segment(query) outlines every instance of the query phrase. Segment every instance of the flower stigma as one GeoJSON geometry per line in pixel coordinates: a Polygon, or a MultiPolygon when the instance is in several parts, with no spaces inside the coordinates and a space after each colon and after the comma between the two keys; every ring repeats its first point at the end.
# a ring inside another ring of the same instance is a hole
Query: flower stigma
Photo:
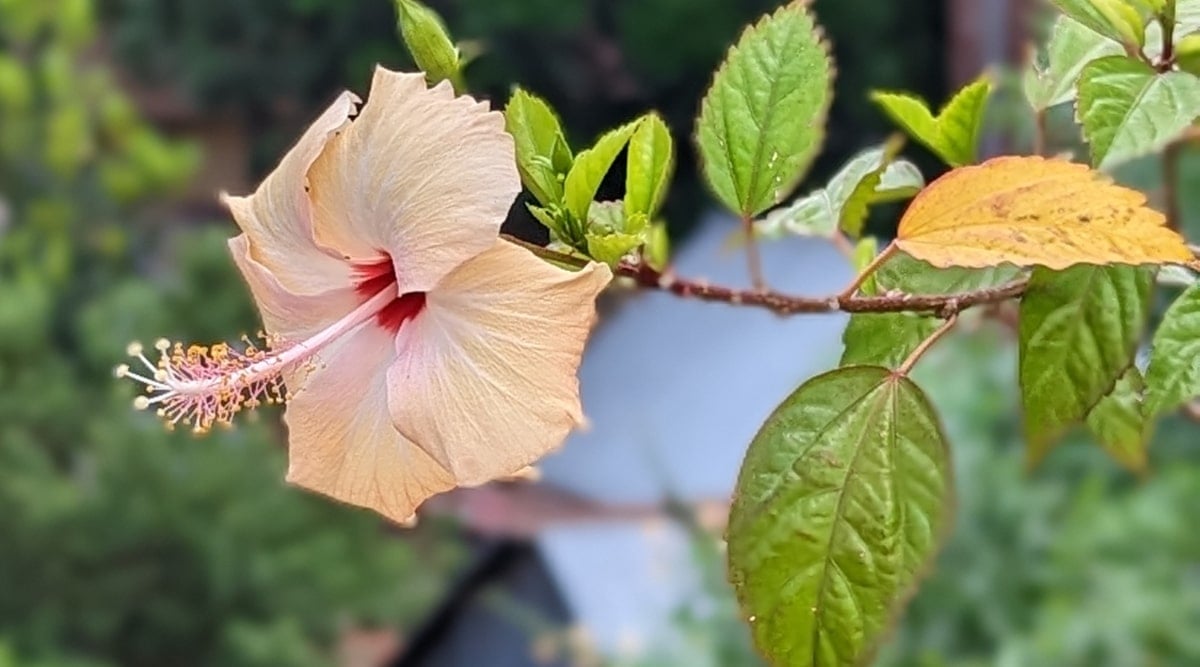
{"type": "MultiPolygon", "coordinates": [[[[153,345],[159,356],[157,362],[151,361],[141,343],[133,342],[127,348],[127,353],[146,370],[136,370],[123,363],[113,370],[116,378],[128,378],[144,386],[146,393],[135,398],[132,405],[139,410],[154,408],[170,430],[181,424],[189,425],[194,433],[206,433],[215,425],[230,425],[235,415],[246,409],[253,409],[264,404],[283,404],[291,398],[291,392],[284,385],[282,373],[311,361],[324,347],[376,317],[383,323],[399,302],[424,302],[424,294],[397,295],[396,282],[389,281],[352,311],[309,338],[299,342],[288,342],[277,336],[263,335],[266,345],[260,348],[244,337],[245,347],[240,350],[222,342],[210,346],[190,345],[160,339],[153,345]]],[[[411,317],[420,309],[410,307],[411,317]]]]}

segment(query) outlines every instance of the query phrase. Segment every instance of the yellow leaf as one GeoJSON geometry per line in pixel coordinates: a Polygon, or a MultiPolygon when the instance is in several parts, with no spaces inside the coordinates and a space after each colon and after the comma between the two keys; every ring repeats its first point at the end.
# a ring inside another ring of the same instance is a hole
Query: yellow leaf
{"type": "Polygon", "coordinates": [[[1008,263],[1023,266],[1039,265],[1061,270],[1076,264],[1146,264],[1189,263],[1194,259],[1183,238],[1165,226],[1165,216],[1147,207],[1143,193],[1114,184],[1087,166],[1056,159],[1007,156],[952,171],[932,183],[914,199],[899,224],[896,247],[917,258],[942,268],[952,266],[980,268],[1008,263]]]}

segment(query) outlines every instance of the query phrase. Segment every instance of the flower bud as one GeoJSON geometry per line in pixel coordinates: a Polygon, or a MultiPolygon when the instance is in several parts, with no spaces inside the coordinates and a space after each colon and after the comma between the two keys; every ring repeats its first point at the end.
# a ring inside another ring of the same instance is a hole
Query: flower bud
{"type": "Polygon", "coordinates": [[[461,64],[459,51],[453,43],[443,22],[436,12],[417,0],[396,0],[398,15],[398,27],[402,37],[416,64],[425,74],[428,81],[431,85],[447,79],[455,86],[456,90],[461,88],[460,70],[461,64]]]}

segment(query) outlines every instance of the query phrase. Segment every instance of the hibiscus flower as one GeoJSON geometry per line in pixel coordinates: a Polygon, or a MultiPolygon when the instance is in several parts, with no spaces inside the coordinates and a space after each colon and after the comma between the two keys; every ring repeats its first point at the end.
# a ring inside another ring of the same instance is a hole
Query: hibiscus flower
{"type": "Polygon", "coordinates": [[[243,233],[229,242],[234,260],[249,285],[266,329],[267,349],[187,346],[159,341],[160,360],[153,364],[136,344],[129,352],[151,371],[143,376],[122,365],[117,373],[144,383],[149,393],[135,400],[137,408],[154,408],[170,425],[185,423],[201,433],[262,402],[284,402],[289,441],[288,481],[345,502],[371,508],[397,521],[407,521],[425,498],[460,485],[471,486],[518,473],[561,442],[583,420],[576,374],[585,341],[595,318],[595,298],[612,277],[607,266],[593,263],[576,272],[557,268],[499,237],[499,228],[520,189],[512,138],[504,130],[504,117],[469,97],[456,97],[447,82],[428,89],[423,76],[378,69],[362,112],[355,117],[359,99],[345,92],[320,116],[251,197],[222,196],[243,233]]]}

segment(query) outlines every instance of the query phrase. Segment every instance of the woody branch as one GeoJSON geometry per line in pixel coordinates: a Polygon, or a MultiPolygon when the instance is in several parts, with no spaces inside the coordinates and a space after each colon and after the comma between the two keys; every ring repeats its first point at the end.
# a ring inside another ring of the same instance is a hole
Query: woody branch
{"type": "MultiPolygon", "coordinates": [[[[658,271],[640,259],[626,258],[615,267],[614,274],[631,279],[639,288],[667,292],[680,297],[739,306],[761,308],[783,315],[815,314],[840,312],[851,313],[879,313],[912,312],[927,313],[947,318],[975,306],[998,303],[1023,296],[1028,282],[1023,279],[988,288],[943,295],[922,295],[894,292],[870,296],[849,292],[823,297],[809,297],[788,294],[774,290],[740,289],[677,276],[671,271],[658,271]]],[[[589,260],[578,256],[562,253],[511,237],[505,238],[549,260],[568,265],[581,265],[589,260]]]]}
{"type": "Polygon", "coordinates": [[[840,312],[858,313],[923,312],[948,317],[975,306],[1005,301],[1022,296],[1027,288],[1027,280],[1017,280],[994,287],[945,295],[923,295],[892,293],[875,296],[848,294],[814,297],[795,296],[772,290],[748,290],[710,284],[704,281],[686,279],[667,272],[659,272],[638,260],[625,260],[617,266],[615,274],[633,279],[640,288],[670,292],[678,296],[734,305],[763,308],[781,315],[812,314],[840,312]]]}

